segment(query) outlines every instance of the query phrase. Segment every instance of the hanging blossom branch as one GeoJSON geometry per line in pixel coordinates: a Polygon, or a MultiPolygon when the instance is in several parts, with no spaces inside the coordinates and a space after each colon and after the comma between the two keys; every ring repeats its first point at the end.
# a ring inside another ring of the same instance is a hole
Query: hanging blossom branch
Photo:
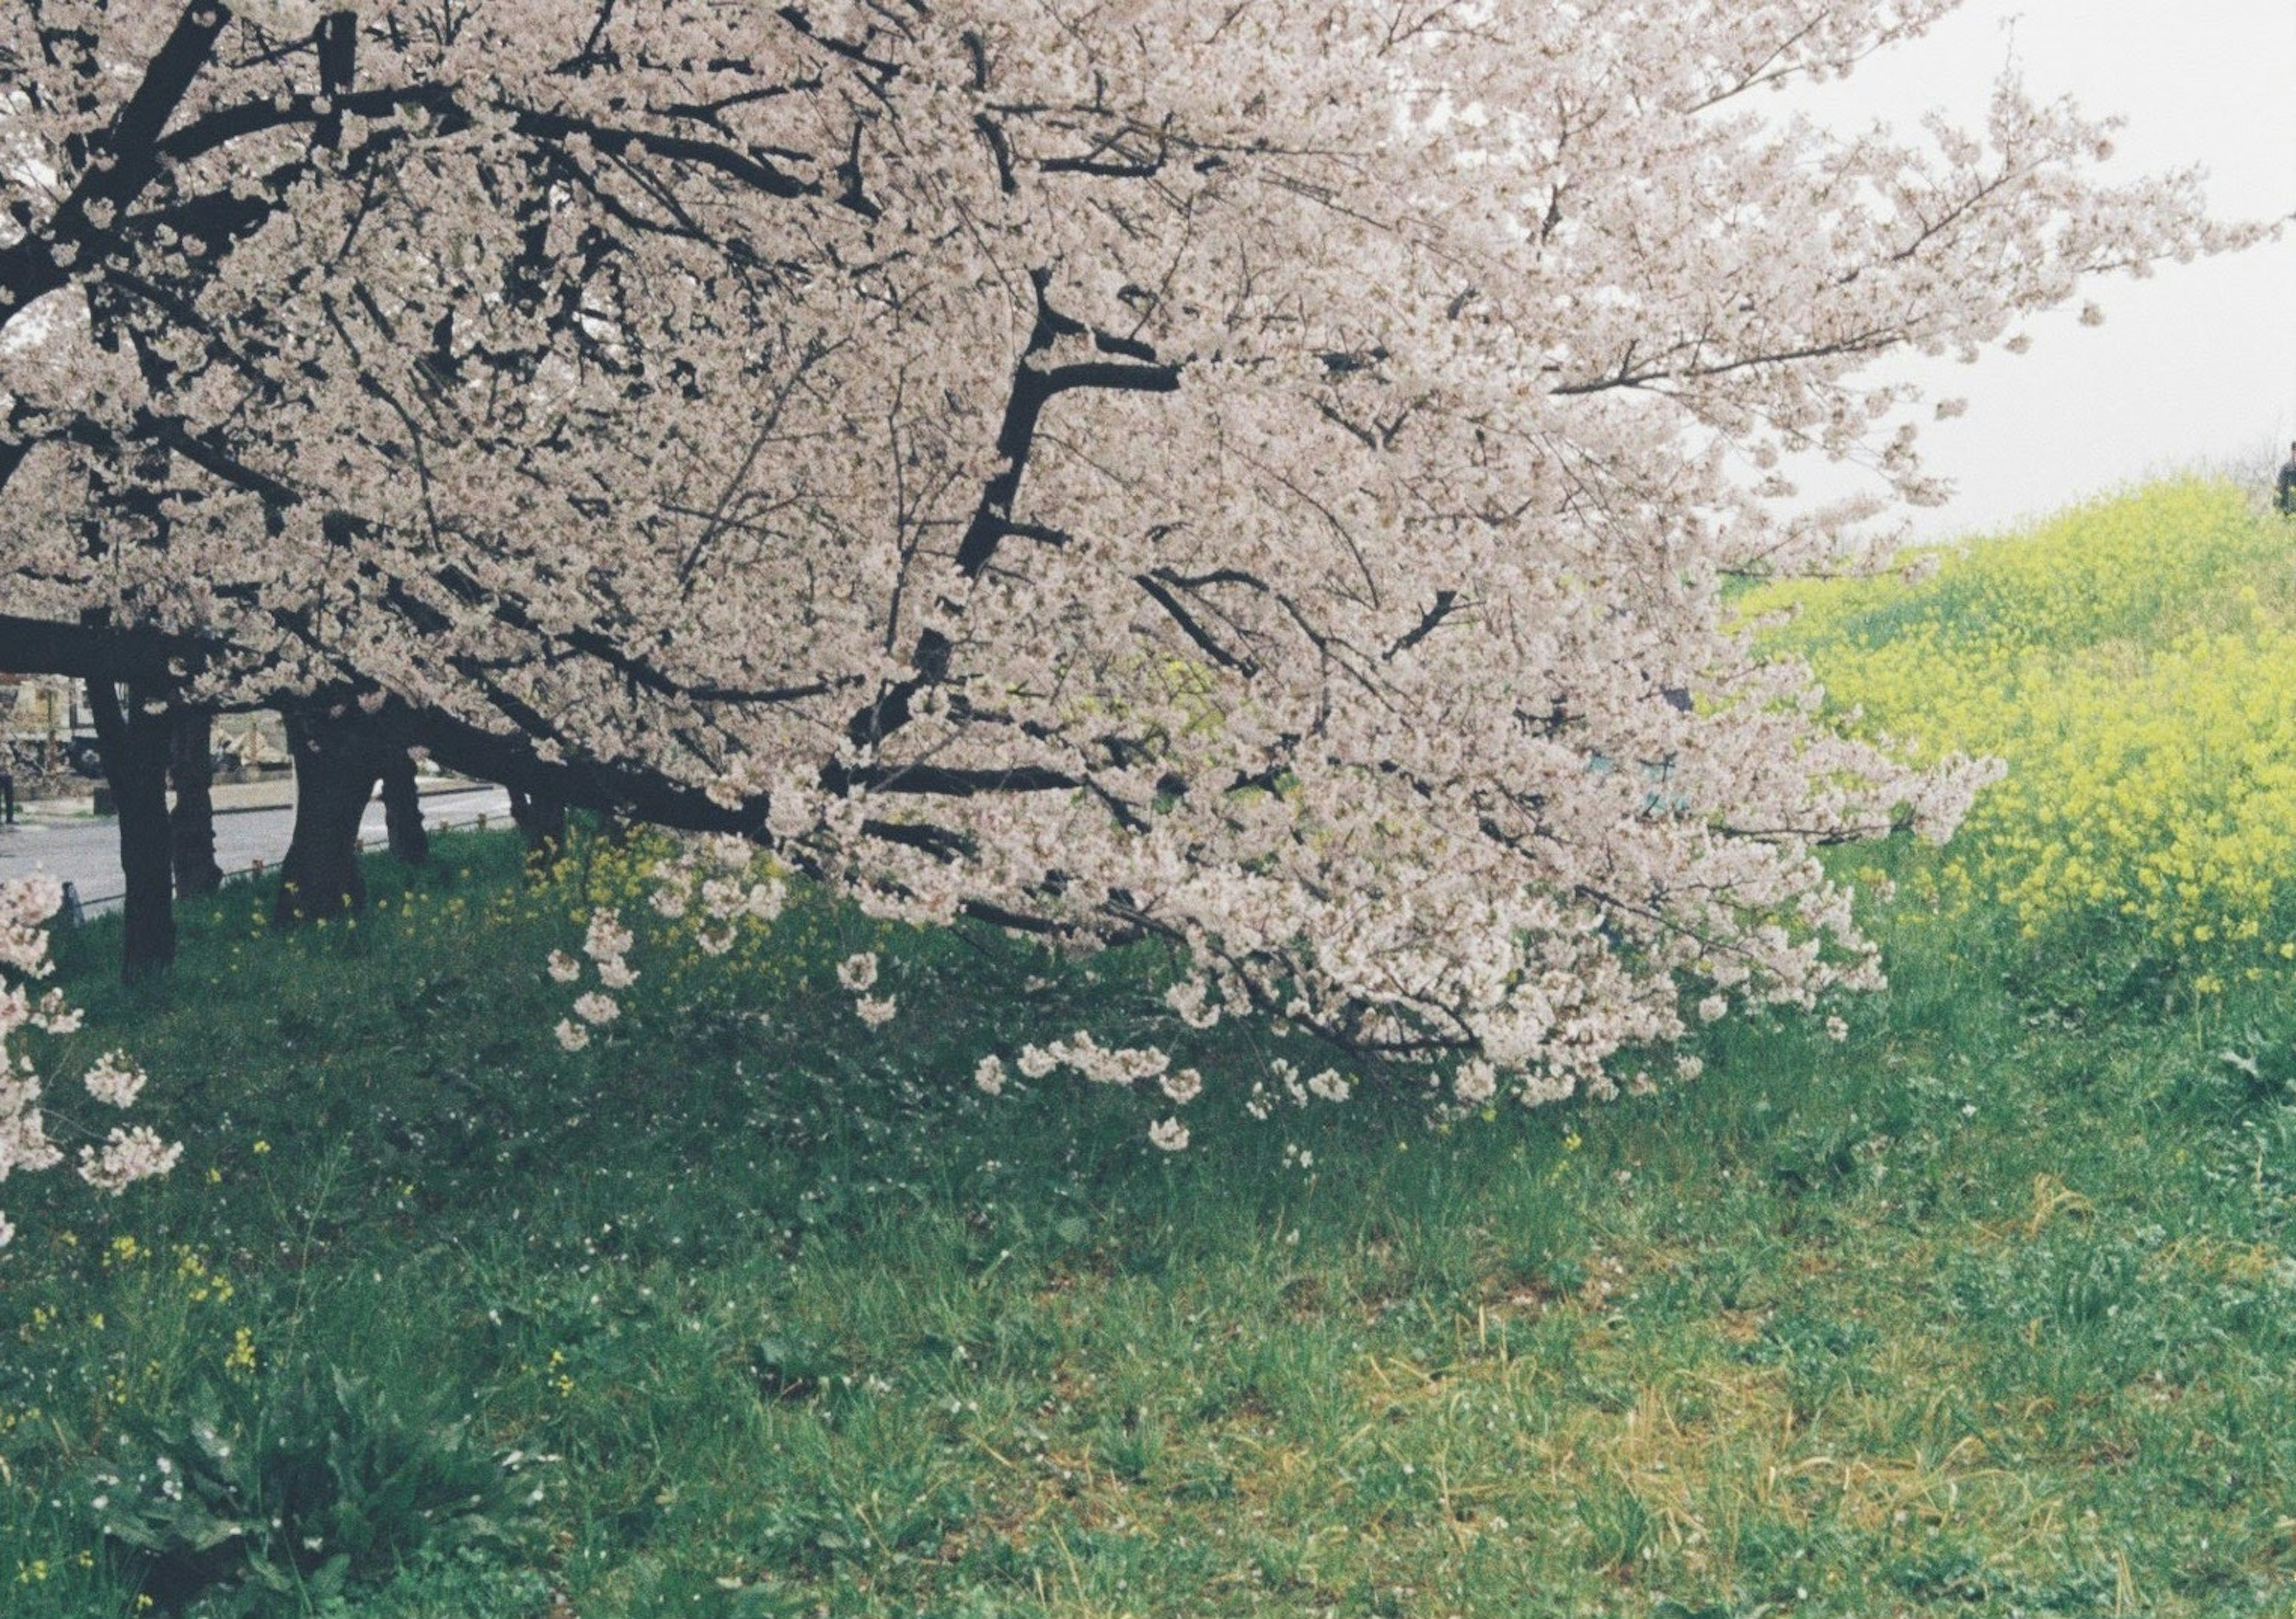
{"type": "MultiPolygon", "coordinates": [[[[40,876],[0,883],[0,1183],[14,1173],[48,1170],[65,1161],[66,1149],[50,1135],[41,1066],[27,1048],[29,1035],[61,1037],[78,1031],[82,1015],[67,1005],[60,989],[36,990],[51,970],[45,923],[62,904],[62,887],[52,879],[40,876]]],[[[117,1196],[132,1183],[170,1172],[181,1157],[181,1144],[165,1142],[147,1125],[111,1126],[101,1141],[81,1145],[77,1165],[80,1178],[96,1190],[117,1196]]],[[[120,1051],[102,1054],[81,1076],[82,1086],[94,1101],[120,1111],[134,1106],[147,1079],[120,1051]]],[[[16,1228],[0,1213],[0,1248],[12,1241],[16,1228]]]]}

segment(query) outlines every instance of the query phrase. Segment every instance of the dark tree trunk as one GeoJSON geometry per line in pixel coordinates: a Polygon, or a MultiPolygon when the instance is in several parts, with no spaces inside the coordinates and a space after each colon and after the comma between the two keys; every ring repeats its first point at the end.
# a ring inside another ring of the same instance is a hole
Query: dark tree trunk
{"type": "MultiPolygon", "coordinates": [[[[398,745],[424,747],[441,765],[474,779],[520,786],[556,797],[570,805],[618,813],[644,824],[764,838],[770,805],[762,793],[729,806],[712,800],[704,790],[633,766],[580,760],[541,759],[525,736],[496,732],[443,712],[406,708],[393,703],[374,717],[398,745]]],[[[182,665],[201,666],[230,651],[225,643],[192,635],[170,635],[145,628],[116,629],[104,625],[59,623],[0,612],[0,671],[68,675],[80,677],[147,680],[163,686],[182,665]]],[[[327,693],[328,700],[355,699],[359,691],[352,687],[327,693]]]]}
{"type": "Polygon", "coordinates": [[[131,687],[124,707],[118,688],[107,680],[88,683],[90,704],[101,747],[102,764],[116,806],[125,886],[123,977],[131,982],[165,969],[176,959],[177,938],[173,910],[173,858],[167,785],[172,726],[166,715],[145,713],[146,691],[131,687]]]}
{"type": "Polygon", "coordinates": [[[358,826],[384,768],[384,747],[362,716],[332,717],[291,712],[286,716],[288,743],[296,777],[296,807],[290,845],[281,868],[281,885],[272,917],[275,928],[364,908],[366,894],[358,855],[358,826]]]}
{"type": "Polygon", "coordinates": [[[383,760],[382,786],[390,853],[407,865],[420,865],[428,862],[429,840],[422,815],[414,758],[405,748],[387,748],[383,760]]]}
{"type": "Polygon", "coordinates": [[[563,798],[537,793],[529,793],[514,787],[508,789],[512,818],[527,839],[529,864],[545,865],[554,863],[563,852],[566,844],[568,807],[563,798]]]}
{"type": "Polygon", "coordinates": [[[179,898],[211,895],[219,890],[223,875],[216,858],[212,794],[212,716],[204,711],[178,713],[172,725],[169,771],[176,794],[170,814],[175,892],[179,898]]]}

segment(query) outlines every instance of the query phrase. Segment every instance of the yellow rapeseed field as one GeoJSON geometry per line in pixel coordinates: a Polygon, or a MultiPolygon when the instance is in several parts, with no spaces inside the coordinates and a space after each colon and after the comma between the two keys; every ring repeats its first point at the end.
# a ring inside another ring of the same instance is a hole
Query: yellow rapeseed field
{"type": "Polygon", "coordinates": [[[1835,710],[1865,733],[1890,736],[1918,757],[1956,749],[2006,761],[2008,775],[1981,796],[1958,839],[1915,876],[1916,897],[1949,921],[1988,903],[2005,907],[2029,938],[2062,944],[2117,935],[2173,959],[2202,994],[2296,959],[2296,527],[2261,511],[2236,485],[2186,478],[2071,511],[2026,531],[1935,553],[1902,575],[1765,586],[1742,603],[1750,617],[1791,610],[1790,621],[1764,634],[1767,644],[1812,663],[1835,710]]]}

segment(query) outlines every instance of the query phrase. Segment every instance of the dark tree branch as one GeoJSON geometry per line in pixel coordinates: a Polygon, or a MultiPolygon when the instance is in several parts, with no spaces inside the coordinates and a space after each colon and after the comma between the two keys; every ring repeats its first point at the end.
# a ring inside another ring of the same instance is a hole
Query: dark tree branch
{"type": "Polygon", "coordinates": [[[1398,640],[1383,656],[1389,659],[1424,641],[1450,616],[1459,601],[1459,592],[1447,589],[1437,592],[1434,604],[1414,628],[1398,640]]]}
{"type": "Polygon", "coordinates": [[[1219,666],[1236,671],[1248,678],[1257,675],[1259,667],[1254,659],[1232,654],[1208,633],[1169,590],[1158,572],[1144,572],[1135,576],[1135,582],[1160,604],[1189,638],[1219,666]]]}
{"type": "Polygon", "coordinates": [[[88,165],[45,230],[32,232],[0,252],[0,285],[12,296],[8,316],[65,282],[69,261],[86,250],[95,228],[87,211],[92,204],[120,211],[146,188],[159,170],[159,137],[211,53],[232,13],[220,0],[191,0],[147,68],[143,80],[107,131],[93,142],[88,165]]]}

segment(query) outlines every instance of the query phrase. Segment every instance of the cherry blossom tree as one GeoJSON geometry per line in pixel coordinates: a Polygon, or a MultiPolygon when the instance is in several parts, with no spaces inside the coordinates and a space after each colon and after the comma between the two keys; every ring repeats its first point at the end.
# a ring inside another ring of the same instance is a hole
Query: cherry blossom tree
{"type": "Polygon", "coordinates": [[[981,920],[1075,943],[1160,935],[1193,963],[1177,1014],[1259,1010],[1370,1051],[1460,1053],[1532,1100],[1595,1084],[1620,1048],[1671,1038],[1693,1005],[1797,1002],[1876,980],[1873,954],[1813,849],[1904,826],[1941,836],[1984,773],[1959,760],[1916,772],[1827,726],[1805,670],[1761,661],[1722,599],[1732,576],[1847,563],[1860,508],[1801,511],[1784,472],[1798,454],[1862,460],[1890,495],[1924,499],[1909,389],[1871,374],[1890,352],[1972,355],[2095,276],[2244,240],[2203,221],[2192,176],[2107,184],[2108,127],[2002,85],[1982,127],[1831,133],[1784,114],[1769,92],[1842,73],[1949,10],[1949,0],[1018,4],[808,0],[770,12],[700,0],[250,1],[25,0],[0,27],[13,236],[0,250],[8,634],[157,667],[195,700],[283,698],[559,797],[758,840],[889,914],[981,920]]]}

